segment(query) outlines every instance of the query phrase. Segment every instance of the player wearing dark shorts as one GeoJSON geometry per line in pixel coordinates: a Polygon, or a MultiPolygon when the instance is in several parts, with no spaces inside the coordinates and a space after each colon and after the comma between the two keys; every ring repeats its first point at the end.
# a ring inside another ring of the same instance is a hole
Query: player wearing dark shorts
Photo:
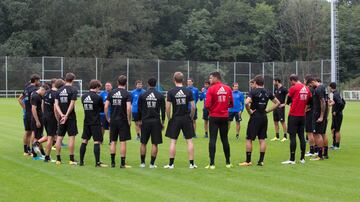
{"type": "Polygon", "coordinates": [[[205,106],[206,98],[207,91],[210,85],[210,83],[209,81],[205,81],[204,83],[204,87],[202,89],[201,94],[200,92],[199,99],[200,101],[204,101],[203,110],[203,117],[202,117],[204,121],[204,129],[205,133],[204,138],[208,138],[209,122],[209,112],[206,108],[205,106]]]}
{"type": "Polygon", "coordinates": [[[243,92],[239,91],[239,87],[237,82],[233,83],[233,89],[232,93],[234,106],[227,111],[229,111],[228,126],[229,124],[228,128],[230,131],[230,127],[231,123],[234,119],[235,117],[236,125],[236,138],[239,139],[240,127],[240,123],[242,120],[241,116],[244,109],[244,96],[243,92]]]}
{"type": "Polygon", "coordinates": [[[138,115],[138,102],[140,95],[146,91],[143,88],[143,83],[141,80],[137,80],[135,83],[136,90],[135,88],[131,93],[132,101],[131,99],[132,107],[132,116],[133,120],[135,123],[135,127],[137,135],[136,141],[137,139],[139,142],[141,135],[141,129],[139,120],[138,115]]]}
{"type": "Polygon", "coordinates": [[[75,75],[72,73],[67,73],[65,77],[65,85],[59,89],[56,95],[55,102],[54,106],[59,116],[59,122],[56,145],[56,149],[57,159],[56,164],[59,165],[61,164],[61,155],[60,157],[61,149],[61,144],[64,137],[67,132],[69,139],[69,155],[70,159],[69,164],[72,165],[78,165],[74,158],[75,137],[78,133],[77,123],[75,111],[75,104],[77,97],[78,92],[74,86],[73,88],[73,82],[75,79],[75,75]]]}
{"type": "Polygon", "coordinates": [[[251,160],[252,146],[252,142],[258,137],[260,145],[260,157],[257,166],[263,166],[264,156],[265,156],[266,144],[265,140],[267,137],[267,129],[268,123],[267,114],[277,108],[280,104],[277,98],[275,98],[273,94],[265,89],[264,88],[264,78],[258,74],[254,79],[254,89],[250,91],[248,96],[245,102],[246,109],[250,116],[249,122],[248,122],[246,146],[246,161],[238,165],[243,166],[248,166],[252,165],[251,160]],[[266,109],[269,100],[271,99],[274,104],[270,109],[266,109]]]}
{"type": "Polygon", "coordinates": [[[48,90],[45,94],[43,99],[44,103],[44,116],[43,121],[44,125],[47,135],[47,142],[45,150],[45,158],[44,162],[49,162],[51,161],[50,154],[52,145],[56,137],[58,128],[58,121],[55,112],[54,108],[55,98],[56,97],[58,88],[62,87],[64,84],[63,80],[59,79],[52,79],[51,82],[51,89],[48,90]]]}
{"type": "MultiPolygon", "coordinates": [[[[188,78],[187,81],[187,88],[192,91],[193,96],[195,105],[195,111],[193,121],[194,132],[195,130],[194,138],[197,138],[196,131],[196,121],[198,117],[197,112],[197,105],[196,105],[199,99],[199,92],[198,88],[197,88],[193,86],[194,82],[195,81],[191,78],[188,78]]],[[[189,106],[190,111],[191,110],[191,106],[189,106]]]]}
{"type": "Polygon", "coordinates": [[[313,156],[315,155],[315,151],[317,151],[317,147],[315,147],[315,141],[313,131],[313,100],[314,92],[315,92],[311,85],[307,83],[307,80],[313,76],[310,75],[306,75],[304,80],[304,84],[306,84],[310,91],[312,95],[308,102],[306,114],[306,119],[305,126],[306,138],[308,141],[310,149],[305,155],[307,157],[313,156]]]}
{"type": "MultiPolygon", "coordinates": [[[[102,132],[103,136],[105,134],[105,130],[109,130],[109,122],[107,120],[103,108],[102,111],[100,113],[100,119],[102,128],[102,132]]],[[[102,99],[104,104],[105,104],[108,95],[111,91],[112,90],[112,86],[111,82],[106,82],[105,85],[105,90],[100,92],[100,94],[99,94],[102,99]]],[[[110,142],[109,144],[112,142],[110,141],[108,142],[110,142]]],[[[111,112],[111,109],[110,110],[111,112]]]]}
{"type": "Polygon", "coordinates": [[[287,88],[284,87],[281,82],[281,79],[277,78],[276,77],[273,81],[274,87],[274,95],[280,102],[280,106],[276,109],[273,112],[273,119],[275,128],[276,136],[270,141],[276,141],[280,140],[279,137],[279,122],[281,123],[283,130],[284,135],[281,141],[282,142],[286,141],[287,139],[287,131],[285,119],[285,105],[286,99],[288,92],[287,88]]]}
{"type": "Polygon", "coordinates": [[[115,165],[116,145],[118,140],[120,141],[120,149],[121,161],[120,168],[130,168],[132,167],[126,164],[126,141],[131,140],[131,133],[130,129],[131,121],[131,95],[126,89],[127,81],[127,77],[121,74],[117,79],[118,87],[110,92],[107,98],[105,105],[105,114],[107,119],[110,124],[110,137],[111,143],[110,147],[111,161],[111,167],[114,169],[115,165]],[[109,116],[109,106],[111,108],[111,112],[109,116]]]}
{"type": "Polygon", "coordinates": [[[209,148],[209,158],[210,162],[208,166],[204,167],[207,169],[215,169],[215,160],[216,144],[218,133],[220,133],[220,137],[223,147],[226,163],[226,168],[230,168],[234,166],[230,163],[230,147],[228,139],[228,120],[229,114],[228,110],[234,106],[233,95],[230,87],[226,85],[221,82],[221,76],[219,72],[212,72],[209,77],[211,85],[208,90],[206,97],[205,107],[209,110],[210,121],[209,126],[210,128],[209,148]]]}
{"type": "Polygon", "coordinates": [[[84,94],[81,99],[84,111],[84,125],[82,137],[82,143],[80,147],[80,166],[84,166],[84,158],[86,151],[86,149],[88,142],[92,137],[94,141],[94,145],[93,150],[95,158],[95,167],[109,167],[100,161],[100,145],[103,140],[103,137],[101,127],[100,116],[100,112],[103,111],[104,105],[102,98],[97,94],[100,90],[102,85],[100,81],[96,80],[91,80],[89,84],[89,92],[84,94]]]}
{"type": "Polygon", "coordinates": [[[150,78],[148,81],[149,89],[144,93],[140,97],[138,103],[138,112],[139,120],[141,124],[141,136],[140,143],[141,141],[140,152],[140,156],[141,162],[140,167],[143,168],[145,167],[146,147],[149,139],[151,138],[152,146],[151,155],[150,168],[156,168],[155,161],[157,156],[158,150],[158,145],[162,143],[162,132],[165,119],[165,99],[163,95],[155,89],[157,80],[154,78],[150,78]],[[161,120],[160,117],[160,111],[161,113],[161,120]]]}
{"type": "Polygon", "coordinates": [[[31,124],[32,130],[34,133],[34,138],[32,148],[33,159],[38,160],[37,157],[41,157],[46,154],[45,153],[41,144],[43,142],[39,140],[43,137],[43,119],[42,104],[42,100],[44,95],[46,91],[43,85],[37,90],[32,92],[30,100],[30,102],[32,106],[32,111],[31,124]]]}
{"type": "Polygon", "coordinates": [[[327,100],[327,95],[325,86],[320,83],[318,79],[312,77],[307,80],[307,84],[308,83],[315,89],[313,99],[313,131],[315,138],[315,142],[318,148],[318,156],[311,159],[312,160],[323,160],[324,158],[328,158],[328,149],[327,142],[328,142],[326,134],[327,120],[328,111],[327,100]]]}
{"type": "Polygon", "coordinates": [[[305,164],[305,158],[306,144],[304,135],[305,123],[305,113],[309,100],[312,95],[308,87],[300,82],[297,75],[292,74],[289,79],[292,86],[290,88],[288,93],[288,97],[291,98],[291,105],[288,118],[288,130],[290,138],[290,159],[286,161],[282,162],[282,164],[288,164],[292,165],[295,164],[296,139],[296,135],[298,135],[300,143],[301,152],[300,163],[305,164]]]}
{"type": "Polygon", "coordinates": [[[178,137],[181,130],[187,143],[187,148],[189,159],[190,164],[189,168],[193,169],[198,167],[194,163],[194,148],[192,138],[194,137],[193,118],[195,110],[194,98],[192,94],[192,91],[182,85],[184,77],[183,73],[179,72],[175,72],[173,78],[174,83],[175,87],[168,92],[167,97],[166,108],[166,112],[169,122],[166,131],[166,137],[170,138],[170,155],[169,164],[164,166],[165,169],[174,169],[174,161],[176,150],[176,145],[178,137]],[[191,105],[191,110],[189,109],[189,105],[191,105]],[[170,115],[172,110],[172,116],[170,115]]]}
{"type": "Polygon", "coordinates": [[[21,106],[23,109],[24,113],[23,120],[25,132],[23,138],[23,142],[24,156],[31,156],[32,153],[30,148],[31,142],[32,131],[31,126],[31,109],[32,107],[30,101],[30,97],[32,92],[37,90],[39,85],[40,85],[40,76],[36,74],[32,74],[30,78],[30,82],[26,84],[23,93],[19,96],[18,101],[21,106]]]}
{"type": "Polygon", "coordinates": [[[340,94],[336,89],[336,83],[333,82],[329,84],[330,90],[333,94],[333,98],[329,100],[329,105],[332,106],[332,123],[331,128],[333,136],[333,141],[332,150],[336,150],[340,149],[340,140],[341,136],[340,131],[342,123],[343,117],[343,110],[345,107],[345,101],[341,98],[340,94]]]}

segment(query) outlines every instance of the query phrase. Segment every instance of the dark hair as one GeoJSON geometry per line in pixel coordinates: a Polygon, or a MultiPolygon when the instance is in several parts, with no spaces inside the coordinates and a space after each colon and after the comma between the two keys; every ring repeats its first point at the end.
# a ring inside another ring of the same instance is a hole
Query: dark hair
{"type": "Polygon", "coordinates": [[[210,76],[217,78],[219,80],[221,80],[221,76],[220,72],[216,72],[218,71],[210,73],[210,76]]]}
{"type": "Polygon", "coordinates": [[[75,81],[76,76],[75,78],[75,74],[71,73],[67,73],[65,77],[65,81],[68,82],[73,82],[74,79],[75,81]]]}
{"type": "Polygon", "coordinates": [[[306,84],[309,85],[311,82],[316,81],[314,77],[313,76],[309,76],[306,80],[306,84]]]}
{"type": "Polygon", "coordinates": [[[135,82],[135,86],[139,83],[143,84],[141,83],[143,83],[142,80],[136,80],[135,82]]]}
{"type": "Polygon", "coordinates": [[[148,81],[148,85],[151,87],[155,87],[157,82],[158,81],[154,78],[150,78],[148,81]]]}
{"type": "Polygon", "coordinates": [[[281,83],[281,79],[277,77],[273,79],[275,80],[273,81],[279,82],[277,83],[281,83]]]}
{"type": "Polygon", "coordinates": [[[36,83],[35,82],[40,80],[40,76],[37,74],[32,74],[30,78],[30,82],[32,83],[36,83]]]}
{"type": "Polygon", "coordinates": [[[64,86],[64,80],[61,79],[57,79],[55,82],[55,88],[59,89],[60,88],[63,86],[64,86]]]}
{"type": "Polygon", "coordinates": [[[125,86],[127,82],[127,77],[125,75],[121,75],[118,77],[118,81],[117,81],[119,85],[124,86],[125,86]]]}
{"type": "Polygon", "coordinates": [[[255,76],[253,80],[254,80],[254,81],[257,85],[262,86],[264,85],[264,79],[262,75],[259,75],[255,76]]]}
{"type": "Polygon", "coordinates": [[[312,75],[311,74],[307,74],[305,77],[305,81],[306,81],[311,78],[312,78],[312,75]]]}
{"type": "Polygon", "coordinates": [[[101,82],[98,80],[92,79],[94,80],[91,80],[89,84],[89,88],[92,89],[101,88],[102,86],[101,82]]]}
{"type": "Polygon", "coordinates": [[[295,81],[295,82],[299,81],[299,79],[297,75],[295,74],[291,74],[289,78],[290,81],[295,81]]]}
{"type": "Polygon", "coordinates": [[[318,77],[317,77],[314,79],[318,82],[322,82],[320,78],[318,77]]]}
{"type": "Polygon", "coordinates": [[[183,81],[183,77],[184,77],[182,72],[175,72],[173,78],[174,79],[176,83],[182,83],[183,81]]]}
{"type": "Polygon", "coordinates": [[[194,82],[193,78],[190,77],[186,80],[192,80],[190,81],[194,82]]]}
{"type": "Polygon", "coordinates": [[[335,89],[336,89],[337,85],[335,82],[332,82],[329,84],[330,88],[335,89]]]}
{"type": "Polygon", "coordinates": [[[50,89],[49,84],[50,83],[45,83],[41,85],[40,88],[44,88],[46,91],[50,89]]]}
{"type": "Polygon", "coordinates": [[[206,84],[210,85],[210,83],[207,79],[205,82],[204,80],[204,84],[206,84]]]}

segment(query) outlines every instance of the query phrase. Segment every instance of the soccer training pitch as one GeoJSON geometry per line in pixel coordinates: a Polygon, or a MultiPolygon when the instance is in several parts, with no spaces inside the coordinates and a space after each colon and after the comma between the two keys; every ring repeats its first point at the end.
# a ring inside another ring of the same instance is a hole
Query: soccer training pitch
{"type": "MultiPolygon", "coordinates": [[[[252,160],[255,165],[248,167],[239,167],[237,163],[245,161],[245,137],[248,115],[244,111],[241,132],[239,141],[235,137],[235,122],[228,133],[231,147],[231,160],[234,168],[229,169],[225,168],[225,161],[220,138],[217,139],[216,170],[209,170],[203,169],[208,163],[208,139],[203,138],[203,119],[197,119],[197,134],[200,138],[194,139],[195,151],[195,159],[198,169],[192,170],[188,168],[187,152],[185,142],[181,135],[178,142],[174,170],[166,170],[161,167],[168,163],[169,138],[164,137],[164,144],[160,145],[159,152],[156,162],[158,169],[149,169],[150,154],[148,144],[147,169],[140,168],[139,142],[135,140],[136,134],[132,123],[132,140],[128,142],[127,162],[133,169],[118,169],[120,157],[118,148],[116,159],[118,168],[95,168],[94,163],[92,140],[87,148],[84,167],[76,167],[65,164],[58,166],[53,163],[46,164],[41,161],[35,161],[28,157],[24,157],[22,139],[23,133],[22,112],[16,99],[0,99],[1,114],[0,119],[0,201],[153,201],[325,201],[360,201],[359,189],[360,185],[360,136],[359,132],[360,112],[360,103],[348,102],[345,110],[342,130],[341,151],[329,151],[330,160],[311,162],[308,157],[305,165],[298,163],[293,166],[281,165],[280,161],[289,160],[289,141],[283,142],[269,142],[274,135],[274,130],[271,113],[269,116],[269,125],[265,166],[261,167],[255,166],[259,156],[258,142],[254,142],[254,146],[252,160]]],[[[81,143],[81,137],[83,117],[83,110],[78,101],[76,108],[79,130],[79,134],[76,139],[75,159],[79,160],[79,147],[81,143]]],[[[101,148],[101,160],[108,165],[110,160],[107,131],[104,143],[101,148]]],[[[68,148],[63,148],[62,157],[64,163],[68,161],[68,148]]],[[[198,118],[202,117],[202,102],[198,102],[198,118]]],[[[296,159],[299,160],[300,151],[298,142],[296,159]]],[[[56,153],[52,150],[52,159],[56,153]]],[[[331,136],[328,144],[332,143],[331,136]]],[[[330,129],[328,125],[328,136],[330,129]]]]}

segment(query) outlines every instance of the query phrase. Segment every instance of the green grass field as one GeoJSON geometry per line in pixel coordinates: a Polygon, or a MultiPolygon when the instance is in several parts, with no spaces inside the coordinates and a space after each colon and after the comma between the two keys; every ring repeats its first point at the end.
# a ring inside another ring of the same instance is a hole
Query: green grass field
{"type": "MultiPolygon", "coordinates": [[[[201,138],[195,139],[195,161],[198,166],[196,170],[189,170],[185,143],[181,137],[178,144],[174,170],[166,170],[161,167],[168,163],[168,152],[169,140],[164,137],[164,144],[160,146],[158,158],[156,162],[159,168],[154,170],[139,168],[139,143],[133,139],[128,144],[127,163],[133,165],[132,169],[107,168],[101,169],[94,167],[94,160],[91,142],[86,150],[86,167],[76,167],[65,164],[58,166],[54,164],[46,164],[41,161],[35,161],[23,156],[22,138],[23,132],[22,113],[15,99],[0,99],[1,114],[0,119],[0,201],[296,201],[359,201],[360,161],[360,138],[357,125],[360,121],[360,103],[348,103],[345,111],[342,134],[341,151],[330,151],[330,159],[322,162],[310,162],[308,158],[305,165],[284,166],[279,163],[289,158],[289,142],[282,143],[267,141],[268,145],[264,167],[253,166],[245,168],[236,166],[245,159],[245,134],[248,117],[246,113],[243,117],[241,139],[236,141],[233,125],[229,133],[231,148],[231,158],[234,168],[226,170],[224,157],[220,140],[218,140],[216,158],[216,170],[209,170],[203,169],[208,163],[208,139],[203,139],[203,121],[199,118],[197,133],[201,138]]],[[[103,144],[101,158],[104,163],[109,163],[110,159],[108,144],[103,144]]],[[[80,133],[82,129],[83,113],[79,103],[76,108],[80,133]]],[[[254,143],[253,162],[257,161],[259,156],[258,143],[254,143]]],[[[77,135],[77,140],[75,158],[79,158],[78,153],[81,135],[77,135]]],[[[269,139],[274,136],[273,124],[269,120],[269,139]]],[[[68,159],[68,152],[65,147],[62,157],[65,163],[68,159]]],[[[119,166],[120,157],[119,152],[116,159],[119,166]]],[[[297,156],[298,161],[300,151],[298,143],[297,156]]],[[[135,137],[134,124],[132,136],[135,137]]],[[[53,151],[51,157],[56,158],[53,151]]],[[[148,164],[150,156],[146,158],[148,164]]]]}

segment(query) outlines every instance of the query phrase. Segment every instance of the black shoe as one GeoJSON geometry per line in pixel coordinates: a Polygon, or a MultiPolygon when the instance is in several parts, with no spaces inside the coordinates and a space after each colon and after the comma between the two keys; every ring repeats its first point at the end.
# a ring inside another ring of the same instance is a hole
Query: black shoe
{"type": "Polygon", "coordinates": [[[237,134],[236,137],[236,139],[239,139],[239,134],[237,134]]]}
{"type": "Polygon", "coordinates": [[[115,163],[111,163],[111,168],[115,168],[115,163]]]}
{"type": "Polygon", "coordinates": [[[82,161],[80,161],[79,166],[84,166],[84,162],[82,161]]]}
{"type": "Polygon", "coordinates": [[[259,162],[258,161],[257,166],[264,166],[264,162],[259,162]]]}

